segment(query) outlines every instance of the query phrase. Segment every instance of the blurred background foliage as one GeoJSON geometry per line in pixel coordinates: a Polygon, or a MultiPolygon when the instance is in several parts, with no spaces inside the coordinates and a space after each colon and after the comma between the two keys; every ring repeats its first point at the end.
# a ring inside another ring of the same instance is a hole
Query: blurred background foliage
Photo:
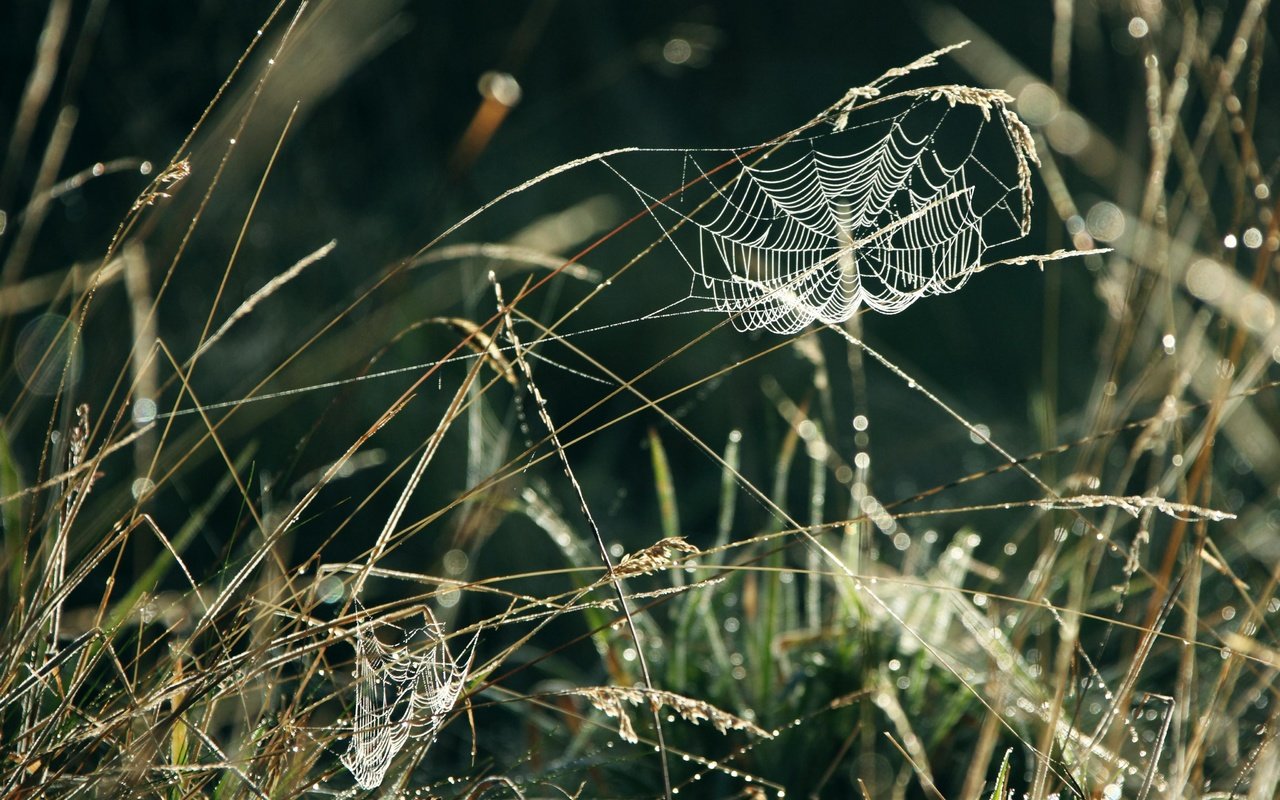
{"type": "MultiPolygon", "coordinates": [[[[693,148],[753,144],[805,121],[852,86],[945,43],[985,30],[1000,55],[1047,75],[1054,10],[1046,2],[962,9],[918,3],[878,7],[829,2],[809,6],[549,3],[435,7],[381,1],[370,5],[315,4],[298,37],[296,67],[277,73],[208,205],[156,324],[175,353],[191,352],[257,182],[295,99],[299,109],[256,209],[223,301],[225,310],[330,238],[339,246],[288,293],[244,320],[194,378],[204,402],[235,399],[289,348],[293,349],[386,266],[412,253],[453,222],[516,183],[574,158],[622,146],[693,148]],[[462,143],[482,101],[476,83],[492,69],[515,76],[520,98],[486,145],[467,156],[462,143]]],[[[873,342],[972,419],[1002,428],[997,439],[1020,451],[1039,443],[1035,415],[1047,390],[1063,408],[1080,407],[1094,378],[1090,358],[1044,360],[1046,350],[1094,340],[1102,320],[1091,277],[1080,262],[1055,267],[1048,280],[1034,269],[1007,269],[977,279],[972,288],[866,324],[873,342]],[[1054,330],[1046,332],[1046,287],[1051,282],[1054,330]]],[[[68,36],[58,63],[71,62],[79,28],[89,34],[85,67],[57,71],[50,97],[71,102],[77,114],[58,178],[120,158],[162,164],[173,154],[270,9],[250,4],[67,4],[68,36]]],[[[415,320],[456,311],[488,311],[492,304],[482,265],[451,263],[422,268],[342,321],[341,346],[292,369],[270,389],[324,383],[362,362],[415,320]]],[[[1142,107],[1132,101],[1143,85],[1131,36],[1113,31],[1120,9],[1086,3],[1078,11],[1073,104],[1119,148],[1142,107]]],[[[52,203],[22,277],[30,278],[100,259],[119,221],[102,208],[126,209],[149,179],[132,170],[91,180],[52,203]]],[[[486,214],[454,238],[460,241],[503,241],[557,213],[599,197],[562,251],[634,213],[639,204],[616,178],[596,167],[572,172],[486,214]]],[[[904,491],[933,484],[954,470],[931,464],[945,442],[967,442],[967,433],[940,414],[918,414],[920,401],[896,382],[880,379],[867,385],[879,435],[874,456],[904,491]]],[[[244,408],[238,424],[280,434],[260,436],[272,471],[287,469],[295,442],[336,395],[365,413],[329,415],[326,436],[342,442],[413,379],[411,375],[343,393],[318,392],[244,408]]],[[[684,296],[688,272],[661,250],[646,262],[644,283],[593,304],[579,327],[638,317],[684,296]]],[[[109,386],[130,344],[122,280],[105,290],[78,392],[109,386]]],[[[252,80],[239,81],[190,152],[194,175],[166,212],[177,217],[195,211],[252,80]]],[[[49,6],[16,3],[4,52],[4,109],[16,109],[49,6]]],[[[622,330],[611,356],[624,376],[658,360],[685,336],[677,321],[675,334],[649,323],[640,337],[622,330]]],[[[741,428],[776,419],[761,394],[719,392],[694,407],[741,428]]],[[[1141,158],[1105,168],[1065,165],[1082,200],[1113,196],[1136,181],[1121,179],[1125,167],[1140,175],[1141,158]]],[[[152,271],[162,274],[187,229],[182,224],[154,224],[141,236],[152,271]]],[[[56,114],[37,118],[28,157],[15,168],[10,193],[35,181],[56,114]]],[[[430,331],[403,339],[382,367],[427,361],[448,334],[430,331]]],[[[1025,252],[1046,251],[1069,243],[1043,196],[1025,252]]],[[[644,469],[628,432],[623,454],[601,442],[606,472],[644,469]]],[[[695,353],[667,370],[671,388],[704,374],[714,357],[695,353]]],[[[928,76],[929,83],[974,81],[960,64],[948,59],[928,76]]],[[[5,318],[9,352],[37,305],[5,318]]],[[[767,370],[803,369],[797,359],[773,360],[767,370]]],[[[997,62],[990,42],[972,58],[997,62]]],[[[773,446],[764,442],[758,456],[771,463],[773,446]]]]}
{"type": "MultiPolygon", "coordinates": [[[[88,542],[137,509],[170,534],[199,519],[183,558],[215,586],[253,541],[246,504],[276,522],[332,462],[460,335],[432,318],[488,319],[495,305],[486,273],[498,268],[511,297],[527,272],[488,258],[430,262],[379,280],[453,223],[514,185],[569,160],[617,147],[692,148],[756,144],[791,129],[885,70],[955,41],[972,40],[921,80],[1006,89],[1035,133],[1047,166],[1037,177],[1032,234],[999,256],[1111,245],[1119,255],[986,271],[959,293],[929,299],[894,317],[860,317],[864,339],[1014,454],[1028,454],[1157,413],[1172,381],[1149,367],[1194,334],[1226,350],[1237,328],[1262,350],[1274,339],[1275,226],[1271,218],[1280,149],[1274,10],[1267,3],[1070,0],[1005,3],[611,3],[549,0],[521,3],[311,2],[262,92],[257,83],[295,7],[285,6],[232,82],[223,84],[272,10],[268,3],[10,2],[0,36],[0,130],[7,134],[0,188],[0,359],[7,495],[52,473],[42,459],[50,431],[70,431],[80,402],[98,419],[115,416],[135,342],[160,338],[181,362],[241,300],[332,239],[335,249],[249,315],[199,361],[190,386],[202,404],[237,401],[281,365],[260,393],[309,387],[403,366],[405,373],[244,404],[218,433],[238,462],[250,496],[213,492],[229,469],[193,417],[181,417],[149,472],[155,439],[104,465],[80,522],[88,542]],[[129,231],[120,267],[102,277],[63,395],[55,405],[56,376],[30,363],[31,342],[51,341],[139,195],[172,157],[189,159],[192,172],[129,231]],[[1189,29],[1196,40],[1181,131],[1200,160],[1172,158],[1156,208],[1143,209],[1151,170],[1150,73],[1167,76],[1189,29]],[[1225,309],[1182,259],[1149,258],[1149,223],[1251,280],[1271,313],[1225,309]],[[1214,86],[1241,20],[1259,19],[1246,43],[1237,91],[1224,100],[1214,86]],[[162,296],[152,330],[140,330],[136,304],[162,296]],[[222,97],[188,145],[183,140],[218,92],[222,97]],[[139,489],[140,474],[166,477],[139,489]]],[[[714,451],[734,439],[743,475],[800,520],[809,522],[817,484],[785,409],[831,405],[826,441],[847,461],[864,451],[875,468],[857,475],[885,503],[1002,463],[978,438],[894,376],[823,335],[758,360],[664,405],[714,451]],[[815,386],[815,363],[829,370],[828,387],[815,386]]],[[[725,683],[731,664],[701,652],[683,670],[664,653],[659,683],[781,728],[807,714],[825,714],[814,735],[788,731],[742,763],[799,794],[898,784],[899,752],[841,738],[886,725],[850,699],[888,664],[934,676],[889,714],[917,719],[945,796],[960,796],[984,710],[955,675],[928,663],[887,618],[833,590],[862,631],[796,643],[795,670],[725,683]],[[815,773],[793,763],[801,747],[814,754],[815,773]]],[[[596,429],[637,405],[625,395],[593,410],[574,430],[591,436],[568,450],[607,540],[623,553],[677,532],[702,548],[783,527],[744,491],[724,501],[722,468],[652,413],[596,429]]],[[[383,567],[477,579],[562,566],[566,559],[522,498],[525,488],[567,519],[577,503],[555,464],[546,461],[484,500],[452,509],[379,562],[383,567]]],[[[361,557],[389,512],[399,488],[377,491],[392,466],[427,439],[466,373],[467,363],[448,366],[419,389],[420,401],[371,439],[370,457],[328,487],[278,554],[287,570],[361,557]]],[[[1221,545],[1238,583],[1263,587],[1278,561],[1276,391],[1259,391],[1213,461],[1213,489],[1189,499],[1242,515],[1221,545]]],[[[632,192],[604,168],[572,170],[490,210],[445,242],[512,242],[567,258],[641,209],[632,192]]],[[[1020,579],[1059,522],[978,511],[909,527],[916,555],[900,556],[882,539],[862,555],[943,586],[1021,593],[988,573],[945,573],[949,544],[1020,579]]],[[[587,779],[605,796],[653,793],[655,762],[637,757],[610,773],[603,740],[568,736],[544,707],[519,724],[501,715],[480,739],[484,769],[527,773],[571,790],[587,779]],[[542,736],[582,756],[544,773],[542,736]]],[[[441,450],[406,519],[426,519],[525,448],[512,397],[495,392],[492,406],[467,418],[467,440],[441,450]]],[[[1136,429],[1034,466],[1049,485],[1142,495],[1160,480],[1127,464],[1141,434],[1136,429]]],[[[688,268],[659,247],[619,291],[604,293],[570,318],[569,331],[635,319],[684,296],[688,268]]],[[[626,378],[662,360],[713,324],[701,316],[626,325],[586,337],[583,346],[626,378]]],[[[776,343],[773,336],[722,330],[643,380],[650,398],[678,389],[776,343]]],[[[633,677],[599,636],[504,684],[512,692],[633,677]]],[[[146,573],[161,545],[138,537],[118,565],[101,564],[67,602],[89,618],[109,571],[122,586],[146,578],[145,593],[186,591],[182,572],[146,573]]],[[[952,488],[911,507],[941,509],[1038,497],[1023,477],[1009,473],[952,488]]],[[[572,418],[605,392],[577,375],[539,364],[538,383],[558,421],[572,418]]],[[[722,620],[762,588],[736,572],[707,612],[692,592],[652,623],[669,632],[706,612],[722,620]]],[[[34,498],[5,508],[7,566],[40,549],[23,535],[46,508],[34,498]]],[[[655,231],[633,226],[582,259],[607,276],[647,245],[655,231]]],[[[1083,649],[1110,679],[1122,676],[1133,640],[1101,624],[1083,649]]],[[[591,284],[562,278],[522,306],[547,323],[588,293],[591,284]]],[[[450,623],[498,616],[506,601],[474,592],[435,606],[450,623]]],[[[148,369],[162,412],[178,395],[169,364],[148,369]]],[[[735,653],[768,660],[779,642],[745,630],[735,653]]],[[[1206,606],[1229,607],[1240,585],[1226,578],[1206,583],[1206,606]]],[[[1155,665],[1150,690],[1173,695],[1178,655],[1155,665]]],[[[1113,562],[1102,568],[1089,609],[1113,600],[1106,582],[1129,577],[1113,562]]],[[[402,584],[371,579],[365,604],[404,600],[402,584]]],[[[833,482],[816,520],[854,515],[833,482]]],[[[548,631],[547,642],[569,641],[587,629],[569,616],[548,631]]],[[[463,765],[469,741],[457,731],[442,746],[463,765]]],[[[1149,557],[1157,571],[1169,523],[1160,520],[1149,557]]],[[[497,629],[481,647],[493,653],[519,633],[497,629]]],[[[797,594],[777,630],[801,629],[797,594]]],[[[1122,616],[1141,624],[1149,583],[1122,616]]],[[[1033,760],[1020,751],[1015,776],[1029,786],[1033,760]]],[[[536,596],[562,584],[530,579],[522,590],[536,596]]],[[[718,771],[717,797],[744,790],[718,771]]],[[[1204,410],[1183,410],[1189,431],[1204,421],[1204,410]]],[[[10,578],[11,625],[23,590],[10,578]]],[[[1269,732],[1265,703],[1248,720],[1269,732]]],[[[1188,404],[1212,399],[1214,391],[1187,391],[1188,404]]],[[[178,615],[201,613],[188,595],[178,615]]],[[[1010,728],[1037,742],[1030,723],[1010,728]]],[[[542,436],[526,399],[527,425],[542,436]]]]}

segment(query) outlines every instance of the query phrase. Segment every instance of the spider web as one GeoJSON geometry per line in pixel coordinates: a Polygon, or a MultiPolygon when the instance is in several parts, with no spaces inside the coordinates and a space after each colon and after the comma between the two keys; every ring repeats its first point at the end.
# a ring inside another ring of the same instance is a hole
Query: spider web
{"type": "MultiPolygon", "coordinates": [[[[593,163],[602,164],[646,205],[639,216],[651,216],[692,276],[686,296],[637,318],[617,319],[579,331],[548,333],[555,340],[684,313],[713,312],[728,315],[737,330],[794,334],[813,323],[840,324],[865,307],[887,314],[900,312],[922,297],[955,292],[974,274],[994,265],[1038,263],[1107,252],[1103,250],[1061,250],[1039,255],[1015,255],[984,263],[988,250],[1023,238],[1030,231],[1031,165],[1039,163],[1029,128],[1007,107],[1014,99],[1005,92],[950,84],[885,93],[887,85],[913,72],[938,65],[937,57],[963,46],[962,42],[930,53],[905,66],[890,69],[870,84],[850,89],[841,100],[787,135],[751,147],[703,149],[623,147],[565,162],[512,187],[451,225],[414,256],[411,266],[431,261],[430,250],[491,208],[552,178],[593,163]]],[[[530,258],[530,251],[506,248],[500,258],[590,279],[594,271],[556,257],[530,258]]],[[[349,382],[337,381],[175,411],[157,419],[261,401],[349,382]]],[[[478,356],[468,354],[348,379],[363,381],[478,356]]],[[[630,219],[583,250],[583,256],[630,225],[630,219]]],[[[455,247],[479,254],[488,246],[460,244],[455,247]]],[[[531,345],[528,355],[546,361],[531,345]]],[[[646,246],[630,263],[650,253],[646,246]]]]}
{"type": "Polygon", "coordinates": [[[456,659],[450,652],[445,640],[444,625],[430,617],[425,626],[408,634],[400,646],[385,646],[374,634],[371,621],[363,620],[358,624],[355,645],[355,707],[348,750],[339,757],[361,788],[372,789],[380,786],[394,758],[412,738],[424,748],[430,747],[464,687],[477,639],[473,638],[456,659]],[[427,645],[417,653],[410,649],[410,640],[425,637],[427,645]]]}
{"type": "Polygon", "coordinates": [[[736,328],[794,334],[814,322],[839,324],[865,306],[888,315],[903,310],[921,297],[957,291],[980,268],[987,249],[1022,238],[1029,230],[1030,191],[1028,163],[1037,160],[1027,129],[1005,105],[1006,96],[963,86],[901,92],[873,108],[850,110],[872,118],[850,126],[842,115],[836,131],[750,148],[681,152],[684,174],[681,190],[665,195],[641,186],[641,170],[623,169],[618,160],[603,160],[642,200],[694,277],[686,301],[731,316],[736,328]]]}

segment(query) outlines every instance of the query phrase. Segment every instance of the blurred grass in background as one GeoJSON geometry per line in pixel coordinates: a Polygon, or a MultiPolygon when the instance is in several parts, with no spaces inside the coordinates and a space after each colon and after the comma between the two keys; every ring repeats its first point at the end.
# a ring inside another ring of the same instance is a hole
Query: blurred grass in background
{"type": "MultiPolygon", "coordinates": [[[[1032,233],[1000,256],[1111,246],[1111,255],[994,270],[894,317],[861,315],[847,327],[975,426],[971,430],[831,330],[786,337],[736,333],[707,314],[628,323],[540,349],[531,369],[614,560],[676,535],[704,551],[627,582],[656,687],[745,719],[774,737],[688,725],[670,704],[662,713],[672,782],[694,796],[989,797],[1010,748],[1008,786],[1036,797],[1274,797],[1279,785],[1275,617],[1280,553],[1276,178],[1280,163],[1274,10],[1268,3],[1034,2],[997,7],[938,4],[503,4],[340,3],[136,5],[58,0],[13,5],[0,38],[0,369],[0,481],[5,547],[0,566],[0,793],[233,797],[341,794],[353,785],[341,765],[354,704],[351,639],[363,614],[416,628],[424,604],[463,642],[484,622],[466,698],[429,752],[410,746],[382,785],[439,796],[657,797],[663,781],[648,710],[627,706],[641,743],[628,743],[586,688],[634,686],[640,657],[613,607],[593,539],[511,356],[428,367],[477,331],[496,337],[491,269],[510,298],[642,209],[628,187],[597,164],[566,172],[496,206],[406,266],[440,232],[512,186],[565,162],[614,147],[693,148],[753,145],[796,127],[848,90],[939,46],[971,41],[916,82],[1007,89],[1041,152],[1032,233]],[[1063,507],[981,441],[987,434],[1062,497],[1155,497],[1235,514],[1223,522],[1176,510],[1063,507]],[[354,607],[351,590],[417,459],[438,432],[437,450],[354,607]],[[607,381],[575,347],[636,382],[670,418],[607,381]],[[792,521],[839,555],[856,579],[823,560],[792,521]],[[239,319],[244,302],[287,273],[239,319]]],[[[594,291],[652,242],[655,229],[627,226],[517,306],[518,313],[569,333],[636,319],[685,296],[689,269],[659,246],[609,290],[594,291]]]]}

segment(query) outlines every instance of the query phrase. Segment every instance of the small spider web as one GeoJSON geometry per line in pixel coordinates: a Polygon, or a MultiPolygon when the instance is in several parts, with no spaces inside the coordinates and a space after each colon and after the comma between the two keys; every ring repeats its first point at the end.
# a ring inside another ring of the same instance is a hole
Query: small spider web
{"type": "Polygon", "coordinates": [[[456,658],[448,649],[443,624],[429,616],[425,626],[409,633],[398,647],[385,645],[374,635],[372,620],[362,619],[357,626],[355,646],[355,704],[348,749],[339,757],[361,788],[372,789],[380,786],[395,757],[412,738],[424,748],[430,747],[462,691],[471,665],[477,638],[473,638],[456,658]],[[425,647],[419,648],[414,639],[425,639],[425,647]]]}
{"type": "Polygon", "coordinates": [[[848,320],[862,305],[888,315],[902,311],[921,297],[957,291],[980,268],[987,249],[1022,238],[1029,230],[1030,193],[1028,164],[1036,158],[1027,128],[1006,107],[1004,94],[958,87],[903,92],[852,113],[871,118],[816,136],[797,137],[774,145],[713,151],[666,151],[681,153],[685,178],[681,191],[669,194],[645,188],[634,175],[663,173],[632,169],[618,158],[604,161],[642,200],[694,277],[686,301],[731,316],[737,329],[792,334],[815,322],[836,324],[848,320]]]}

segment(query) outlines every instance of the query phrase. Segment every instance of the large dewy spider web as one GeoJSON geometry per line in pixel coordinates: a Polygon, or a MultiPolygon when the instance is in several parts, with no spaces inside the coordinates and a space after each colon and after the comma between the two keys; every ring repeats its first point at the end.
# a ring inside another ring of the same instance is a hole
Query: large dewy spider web
{"type": "MultiPolygon", "coordinates": [[[[955,292],[975,273],[997,264],[1053,261],[1107,250],[1066,251],[982,261],[989,249],[1021,239],[1030,231],[1031,165],[1039,163],[1030,131],[1009,107],[1014,99],[1003,91],[949,85],[885,92],[896,79],[937,64],[937,57],[963,46],[964,42],[934,51],[849,92],[808,122],[779,137],[751,147],[694,150],[626,147],[594,154],[556,166],[509,189],[448,227],[407,261],[410,267],[430,261],[436,246],[500,203],[562,174],[598,162],[606,167],[643,201],[650,215],[693,275],[687,295],[639,319],[706,311],[728,315],[736,329],[793,334],[813,323],[844,323],[863,307],[897,314],[921,297],[955,292]]],[[[512,305],[556,275],[582,269],[577,260],[630,224],[629,220],[565,263],[551,256],[552,271],[516,297],[512,305]]],[[[206,410],[259,401],[343,383],[339,381],[202,406],[206,410]]],[[[454,353],[443,360],[357,377],[362,381],[473,357],[454,353]]],[[[598,326],[593,330],[636,322],[629,319],[598,326]]],[[[457,245],[476,253],[491,245],[457,245]]],[[[193,407],[157,417],[196,413],[193,407]]],[[[501,257],[521,261],[509,247],[501,257]]],[[[547,260],[528,259],[528,263],[547,268],[547,260]]],[[[557,331],[552,339],[576,335],[557,331]]]]}
{"type": "MultiPolygon", "coordinates": [[[[684,152],[685,185],[666,197],[643,188],[612,161],[604,162],[642,198],[695,278],[687,300],[709,302],[712,310],[729,314],[738,329],[792,334],[815,322],[831,324],[846,321],[863,305],[883,313],[900,312],[920,297],[956,291],[983,265],[983,255],[991,247],[1021,238],[1029,231],[1030,163],[1037,159],[1027,127],[1006,106],[1008,95],[963,86],[904,91],[857,108],[847,107],[835,121],[837,131],[788,139],[765,147],[684,152]],[[864,109],[870,120],[848,125],[848,113],[864,109]]],[[[874,86],[852,91],[853,99],[879,96],[874,86]]]]}

